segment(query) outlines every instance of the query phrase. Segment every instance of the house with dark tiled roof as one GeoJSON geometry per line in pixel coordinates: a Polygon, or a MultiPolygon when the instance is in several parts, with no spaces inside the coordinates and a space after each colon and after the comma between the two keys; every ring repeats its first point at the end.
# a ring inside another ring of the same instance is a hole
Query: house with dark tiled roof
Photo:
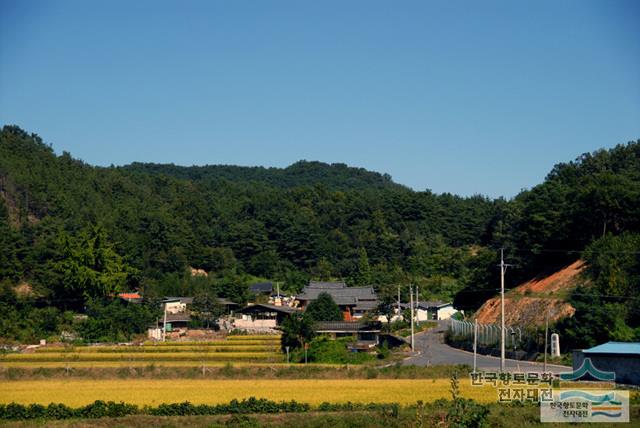
{"type": "Polygon", "coordinates": [[[300,302],[300,306],[303,310],[311,302],[317,299],[321,293],[328,293],[340,308],[343,314],[343,320],[347,320],[357,319],[361,317],[366,313],[375,309],[378,305],[378,300],[377,295],[372,286],[362,287],[349,287],[343,282],[328,282],[310,281],[309,283],[296,298],[300,302]]]}
{"type": "Polygon", "coordinates": [[[252,284],[249,286],[249,290],[251,293],[258,294],[264,294],[268,296],[270,296],[273,292],[274,287],[272,282],[259,282],[261,283],[256,283],[252,284]]]}

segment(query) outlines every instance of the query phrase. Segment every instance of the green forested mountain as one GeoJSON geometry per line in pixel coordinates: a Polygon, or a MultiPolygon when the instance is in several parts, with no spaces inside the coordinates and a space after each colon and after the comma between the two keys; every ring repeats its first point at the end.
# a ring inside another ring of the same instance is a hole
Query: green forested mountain
{"type": "Polygon", "coordinates": [[[305,186],[323,185],[333,190],[372,189],[380,189],[403,188],[398,184],[394,183],[389,175],[368,171],[362,168],[350,167],[344,164],[330,164],[314,161],[300,161],[286,168],[244,167],[231,165],[181,166],[170,164],[134,163],[120,168],[124,170],[156,175],[166,175],[176,178],[214,185],[221,180],[236,183],[260,183],[279,188],[291,188],[305,186]]]}
{"type": "Polygon", "coordinates": [[[341,278],[352,284],[373,284],[382,296],[395,296],[397,284],[419,283],[423,298],[455,299],[460,306],[472,309],[480,305],[484,297],[495,293],[497,282],[497,249],[504,246],[509,261],[519,266],[509,274],[510,285],[539,271],[580,257],[583,251],[603,237],[611,239],[640,230],[640,142],[636,142],[585,155],[570,163],[557,165],[543,183],[509,200],[417,192],[394,183],[390,177],[339,164],[299,162],[285,169],[224,166],[185,167],[138,163],[123,167],[93,167],[73,158],[69,153],[58,155],[38,137],[13,126],[5,126],[0,133],[0,274],[6,302],[16,284],[27,283],[33,290],[31,303],[51,308],[81,310],[85,304],[121,290],[139,289],[149,296],[209,293],[244,301],[247,283],[258,278],[282,281],[284,289],[295,292],[309,279],[341,278]],[[211,274],[207,277],[190,277],[188,267],[202,268],[211,274]]]}

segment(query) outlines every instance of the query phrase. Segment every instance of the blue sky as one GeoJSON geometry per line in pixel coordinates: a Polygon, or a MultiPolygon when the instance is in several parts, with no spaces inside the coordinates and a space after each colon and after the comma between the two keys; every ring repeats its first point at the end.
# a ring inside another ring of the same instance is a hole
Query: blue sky
{"type": "Polygon", "coordinates": [[[640,138],[640,1],[490,1],[184,1],[0,1],[0,124],[16,124],[43,137],[59,154],[64,150],[92,164],[104,165],[146,161],[187,165],[218,164],[285,166],[301,159],[341,162],[391,174],[395,181],[419,190],[509,197],[540,182],[555,163],[571,160],[582,153],[640,138]]]}

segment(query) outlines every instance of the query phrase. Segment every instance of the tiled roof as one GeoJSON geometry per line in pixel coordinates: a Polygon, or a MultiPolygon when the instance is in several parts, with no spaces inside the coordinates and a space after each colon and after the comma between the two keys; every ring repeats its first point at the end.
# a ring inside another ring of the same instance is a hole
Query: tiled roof
{"type": "Polygon", "coordinates": [[[310,281],[307,287],[308,288],[321,288],[325,289],[330,288],[344,288],[346,287],[346,283],[342,282],[332,282],[314,281],[310,281]]]}
{"type": "Polygon", "coordinates": [[[251,284],[249,288],[251,292],[256,293],[271,293],[273,289],[273,284],[270,282],[261,282],[263,283],[259,283],[251,284]]]}
{"type": "MultiPolygon", "coordinates": [[[[441,307],[450,305],[452,303],[446,303],[439,301],[426,301],[422,302],[418,302],[418,308],[425,310],[430,309],[437,308],[441,308],[441,307]]],[[[400,307],[404,309],[410,308],[410,304],[408,303],[400,303],[400,307]]],[[[394,304],[395,307],[398,304],[394,304]]]]}
{"type": "Polygon", "coordinates": [[[193,297],[166,297],[162,300],[165,302],[172,302],[179,301],[180,303],[187,304],[192,304],[193,302],[193,297]]]}
{"type": "MultiPolygon", "coordinates": [[[[166,318],[167,322],[188,322],[192,319],[191,318],[190,314],[184,312],[173,314],[169,313],[168,312],[166,318]]],[[[162,323],[164,319],[164,317],[162,317],[158,320],[162,323]]]]}
{"type": "Polygon", "coordinates": [[[138,293],[119,293],[118,296],[119,297],[123,299],[140,299],[143,297],[138,293]]]}
{"type": "Polygon", "coordinates": [[[378,301],[376,300],[374,301],[358,301],[354,309],[366,311],[375,309],[378,305],[378,301]]]}
{"type": "Polygon", "coordinates": [[[335,332],[353,333],[360,332],[377,332],[381,331],[381,324],[376,322],[370,323],[366,323],[359,321],[323,321],[315,323],[315,331],[322,333],[335,332]]]}
{"type": "Polygon", "coordinates": [[[261,310],[273,312],[280,312],[289,314],[293,313],[300,312],[300,309],[294,308],[287,306],[282,306],[267,304],[258,303],[258,304],[249,305],[242,309],[241,312],[252,312],[256,310],[261,310]]]}
{"type": "Polygon", "coordinates": [[[308,301],[317,299],[320,294],[324,292],[329,294],[338,305],[359,305],[368,301],[377,303],[377,296],[372,287],[347,287],[345,283],[331,282],[312,282],[304,288],[301,294],[297,296],[298,300],[308,301]]]}
{"type": "Polygon", "coordinates": [[[583,353],[590,354],[594,353],[621,354],[625,354],[640,355],[640,342],[608,342],[583,351],[583,353]]]}

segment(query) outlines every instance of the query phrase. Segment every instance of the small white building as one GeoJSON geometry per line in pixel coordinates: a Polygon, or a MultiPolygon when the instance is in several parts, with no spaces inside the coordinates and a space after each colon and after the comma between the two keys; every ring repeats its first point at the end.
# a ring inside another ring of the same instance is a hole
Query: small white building
{"type": "Polygon", "coordinates": [[[162,302],[164,305],[167,314],[174,314],[185,313],[187,310],[187,306],[193,303],[193,297],[165,297],[162,302]]]}
{"type": "MultiPolygon", "coordinates": [[[[452,303],[448,303],[437,301],[426,301],[417,303],[414,307],[416,311],[416,317],[417,321],[421,321],[444,320],[449,319],[458,311],[453,307],[452,303]]],[[[410,309],[410,304],[402,303],[400,305],[401,310],[410,309]]]]}

